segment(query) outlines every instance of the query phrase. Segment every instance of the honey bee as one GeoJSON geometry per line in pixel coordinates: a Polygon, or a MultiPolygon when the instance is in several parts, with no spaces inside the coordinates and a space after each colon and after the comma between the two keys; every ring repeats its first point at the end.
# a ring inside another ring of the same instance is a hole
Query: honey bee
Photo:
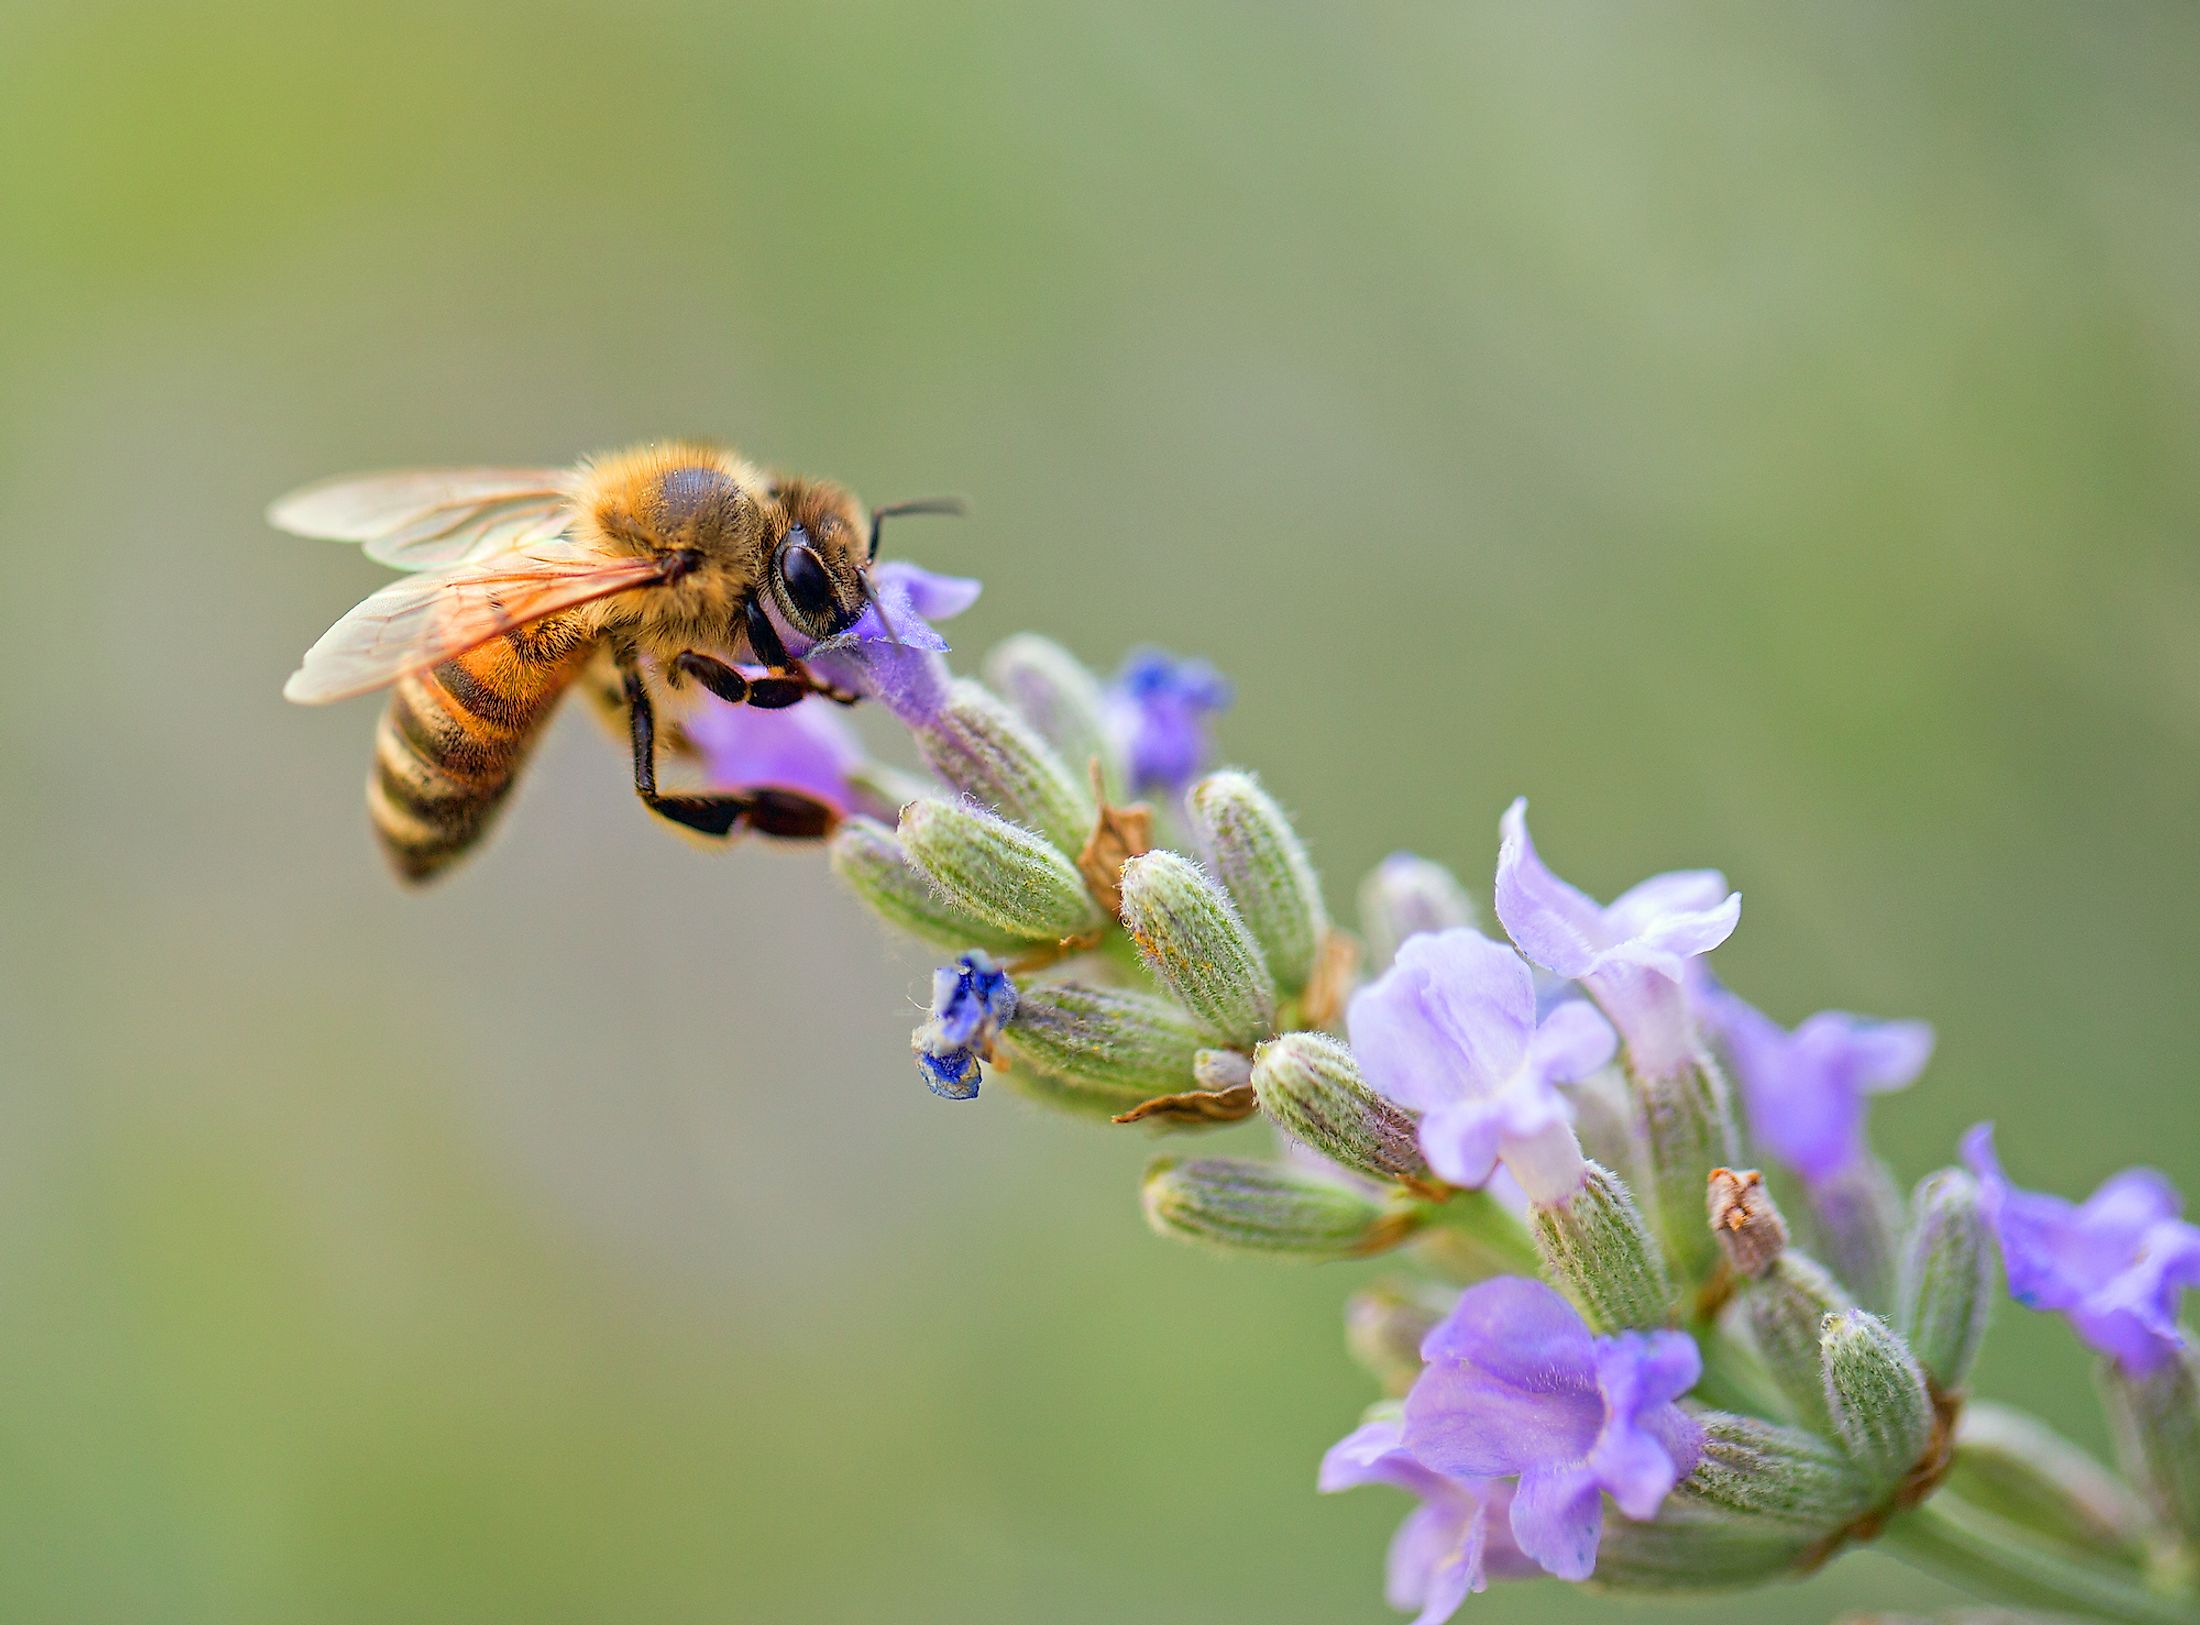
{"type": "Polygon", "coordinates": [[[418,884],[439,874],[483,838],[559,700],[578,681],[622,715],[632,745],[634,789],[652,812],[709,837],[742,831],[789,839],[821,839],[836,822],[831,807],[788,791],[670,794],[657,789],[658,713],[689,680],[726,702],[778,709],[814,696],[853,703],[790,655],[770,612],[813,643],[847,630],[877,598],[871,574],[882,519],[896,513],[960,511],[951,501],[904,503],[866,513],[851,492],[832,482],[771,474],[725,448],[673,441],[590,458],[571,468],[500,467],[398,472],[341,479],[304,488],[270,507],[270,524],[293,534],[362,543],[367,556],[410,573],[358,604],[311,647],[283,690],[295,703],[324,704],[388,687],[393,693],[378,725],[367,799],[372,825],[400,878],[418,884]]]}

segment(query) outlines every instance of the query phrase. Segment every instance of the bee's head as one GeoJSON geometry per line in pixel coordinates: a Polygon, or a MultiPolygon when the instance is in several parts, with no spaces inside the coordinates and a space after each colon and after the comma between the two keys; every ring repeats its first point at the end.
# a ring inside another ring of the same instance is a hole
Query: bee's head
{"type": "Polygon", "coordinates": [[[772,492],[784,514],[785,527],[767,563],[767,580],[774,602],[792,626],[812,639],[824,639],[845,630],[856,621],[874,597],[869,574],[870,544],[860,506],[847,490],[827,482],[791,478],[772,492]]]}

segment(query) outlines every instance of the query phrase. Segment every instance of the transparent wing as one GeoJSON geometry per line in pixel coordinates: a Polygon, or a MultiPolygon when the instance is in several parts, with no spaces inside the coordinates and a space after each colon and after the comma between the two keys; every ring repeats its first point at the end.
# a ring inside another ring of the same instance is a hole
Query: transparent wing
{"type": "Polygon", "coordinates": [[[524,625],[593,600],[663,580],[664,561],[651,558],[606,557],[568,543],[554,542],[392,582],[359,604],[316,642],[284,686],[284,697],[303,704],[329,703],[375,690],[524,625]]]}
{"type": "Polygon", "coordinates": [[[402,570],[433,570],[548,540],[564,531],[569,515],[570,471],[560,469],[511,467],[405,471],[342,478],[309,486],[278,500],[267,512],[272,526],[297,535],[361,543],[369,557],[402,570]]]}

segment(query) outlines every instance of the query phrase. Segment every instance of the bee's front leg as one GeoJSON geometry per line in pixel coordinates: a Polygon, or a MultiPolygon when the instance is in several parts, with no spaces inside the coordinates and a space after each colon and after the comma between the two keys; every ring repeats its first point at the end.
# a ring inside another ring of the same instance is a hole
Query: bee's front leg
{"type": "MultiPolygon", "coordinates": [[[[629,657],[620,661],[625,702],[630,724],[635,790],[646,806],[660,816],[705,835],[724,838],[741,829],[782,839],[823,839],[836,829],[839,815],[828,805],[802,795],[765,788],[739,793],[665,794],[658,791],[655,774],[656,732],[654,705],[641,672],[629,657]]],[[[741,682],[740,674],[725,666],[723,670],[741,682]]]]}
{"type": "MultiPolygon", "coordinates": [[[[844,705],[853,705],[861,697],[819,680],[799,661],[790,656],[764,608],[760,597],[751,597],[745,612],[746,635],[755,657],[775,674],[775,679],[796,685],[795,698],[815,694],[844,705]]],[[[752,696],[748,703],[759,704],[752,694],[757,680],[750,680],[752,696]]],[[[773,700],[774,705],[792,704],[794,700],[773,700]]]]}

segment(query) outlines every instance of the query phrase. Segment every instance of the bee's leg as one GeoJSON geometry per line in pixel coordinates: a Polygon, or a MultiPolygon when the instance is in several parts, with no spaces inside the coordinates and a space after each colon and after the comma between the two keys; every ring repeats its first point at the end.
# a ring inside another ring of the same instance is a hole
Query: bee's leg
{"type": "Polygon", "coordinates": [[[809,692],[799,680],[790,676],[770,675],[752,678],[727,663],[697,651],[685,651],[671,661],[670,674],[674,680],[690,676],[727,704],[747,704],[762,709],[779,709],[798,703],[809,692]]]}
{"type": "MultiPolygon", "coordinates": [[[[772,705],[790,704],[807,694],[815,694],[845,705],[853,705],[860,697],[819,680],[799,661],[790,656],[763,606],[761,595],[751,596],[745,611],[746,630],[752,653],[776,675],[770,681],[790,683],[795,699],[773,699],[772,705]]],[[[761,704],[754,696],[755,680],[751,680],[751,704],[761,704]]]]}
{"type": "Polygon", "coordinates": [[[622,663],[624,696],[630,724],[635,790],[646,806],[660,816],[703,834],[723,838],[742,828],[780,839],[821,839],[833,833],[839,814],[822,802],[789,792],[761,788],[744,793],[662,794],[657,790],[655,774],[656,728],[654,706],[640,672],[631,663],[622,663]]]}

